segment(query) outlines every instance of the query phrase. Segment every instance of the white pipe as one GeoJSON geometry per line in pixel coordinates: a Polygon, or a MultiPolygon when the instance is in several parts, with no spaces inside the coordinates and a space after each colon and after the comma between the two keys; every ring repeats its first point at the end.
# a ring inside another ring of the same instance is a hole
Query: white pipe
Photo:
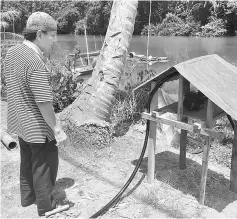
{"type": "Polygon", "coordinates": [[[7,132],[3,131],[0,127],[1,135],[1,141],[4,146],[10,151],[10,150],[15,148],[17,145],[17,143],[7,132]]]}

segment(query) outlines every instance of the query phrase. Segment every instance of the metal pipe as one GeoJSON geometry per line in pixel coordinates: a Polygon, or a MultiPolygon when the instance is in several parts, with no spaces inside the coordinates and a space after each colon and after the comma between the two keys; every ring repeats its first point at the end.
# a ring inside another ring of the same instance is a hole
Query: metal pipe
{"type": "Polygon", "coordinates": [[[0,128],[1,134],[1,141],[4,146],[10,151],[10,150],[15,148],[17,146],[17,142],[11,137],[13,136],[11,136],[6,132],[0,128]]]}

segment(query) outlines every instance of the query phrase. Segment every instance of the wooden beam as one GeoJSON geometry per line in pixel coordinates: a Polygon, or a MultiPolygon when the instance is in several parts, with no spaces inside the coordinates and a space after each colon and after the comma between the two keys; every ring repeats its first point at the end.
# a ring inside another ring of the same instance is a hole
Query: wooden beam
{"type": "MultiPolygon", "coordinates": [[[[202,205],[204,205],[205,198],[206,182],[208,167],[209,152],[210,150],[211,138],[210,136],[206,138],[206,143],[204,146],[203,151],[202,168],[201,178],[200,191],[200,198],[199,203],[202,205]]],[[[207,114],[206,127],[211,128],[213,127],[213,104],[211,100],[209,99],[208,98],[207,114]]]]}
{"type": "MultiPolygon", "coordinates": [[[[99,56],[100,55],[100,51],[92,51],[94,52],[90,52],[88,53],[90,57],[95,56],[99,56]]],[[[82,53],[78,55],[81,57],[87,57],[87,53],[82,53]]]]}
{"type": "MultiPolygon", "coordinates": [[[[155,121],[150,121],[150,128],[148,140],[148,183],[154,183],[155,175],[154,177],[155,171],[155,159],[156,141],[156,128],[157,122],[155,121]]],[[[157,108],[158,104],[158,90],[154,95],[151,102],[150,107],[150,111],[152,111],[157,108]]],[[[151,82],[151,90],[155,87],[156,83],[157,82],[151,82]]]]}
{"type": "Polygon", "coordinates": [[[190,86],[189,80],[188,82],[181,74],[179,77],[179,83],[178,100],[178,105],[177,120],[181,121],[183,117],[183,102],[185,93],[190,90],[189,86],[190,86]]]}
{"type": "MultiPolygon", "coordinates": [[[[88,53],[81,53],[77,55],[82,58],[88,57],[87,56],[88,54],[89,54],[89,55],[90,57],[95,56],[99,56],[100,54],[100,49],[99,51],[87,52],[89,53],[87,54],[88,53]]],[[[66,56],[70,56],[75,57],[75,54],[69,54],[66,56]]]]}
{"type": "Polygon", "coordinates": [[[201,124],[199,128],[196,124],[193,125],[170,119],[166,118],[163,118],[158,115],[156,111],[153,111],[152,114],[146,113],[147,112],[142,113],[142,118],[147,119],[153,121],[159,122],[164,124],[171,125],[177,128],[186,130],[192,132],[200,132],[200,134],[207,136],[211,136],[220,140],[223,140],[224,136],[224,133],[222,132],[217,132],[212,130],[208,128],[203,128],[202,129],[201,124]]]}
{"type": "MultiPolygon", "coordinates": [[[[184,108],[183,111],[183,115],[189,118],[194,119],[201,120],[204,122],[206,122],[207,102],[202,109],[193,111],[189,111],[184,108]]],[[[178,114],[178,101],[167,106],[155,110],[153,111],[161,112],[165,112],[163,113],[169,112],[174,114],[178,114]]],[[[215,104],[214,105],[214,120],[218,119],[226,114],[220,107],[215,104]]]]}
{"type": "MultiPolygon", "coordinates": [[[[183,112],[183,102],[185,94],[190,90],[190,83],[181,75],[180,75],[179,79],[179,83],[178,102],[178,107],[177,120],[181,121],[185,123],[188,123],[188,117],[184,117],[183,112]]],[[[186,169],[186,154],[187,136],[187,130],[183,129],[181,129],[180,138],[180,147],[179,164],[179,168],[182,169],[186,169]]]]}
{"type": "Polygon", "coordinates": [[[234,131],[234,136],[232,150],[231,164],[230,181],[230,190],[235,193],[237,193],[237,121],[235,120],[233,120],[235,128],[234,131]]]}

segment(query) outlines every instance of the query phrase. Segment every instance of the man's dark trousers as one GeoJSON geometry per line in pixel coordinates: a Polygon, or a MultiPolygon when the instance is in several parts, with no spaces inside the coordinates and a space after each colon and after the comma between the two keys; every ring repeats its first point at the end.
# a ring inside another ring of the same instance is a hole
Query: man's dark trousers
{"type": "Polygon", "coordinates": [[[46,143],[29,143],[25,141],[19,137],[20,151],[21,158],[20,171],[20,182],[21,202],[21,206],[25,207],[35,203],[37,204],[38,212],[39,216],[44,215],[44,213],[53,209],[57,206],[53,198],[52,194],[53,188],[55,184],[56,179],[58,170],[58,148],[56,145],[56,140],[49,142],[46,137],[46,143]]]}

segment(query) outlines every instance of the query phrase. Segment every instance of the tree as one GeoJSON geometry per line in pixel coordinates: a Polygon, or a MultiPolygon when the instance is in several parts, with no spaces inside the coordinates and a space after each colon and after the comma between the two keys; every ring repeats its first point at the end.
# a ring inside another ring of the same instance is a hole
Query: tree
{"type": "Polygon", "coordinates": [[[209,16],[211,15],[210,10],[209,10],[211,6],[211,4],[205,3],[202,2],[200,3],[201,2],[194,4],[191,11],[190,12],[190,13],[193,17],[196,22],[201,22],[201,25],[203,25],[207,24],[209,16]]]}
{"type": "Polygon", "coordinates": [[[136,17],[138,1],[116,0],[113,4],[110,16],[110,20],[105,39],[100,55],[92,75],[82,93],[70,106],[63,110],[60,117],[62,121],[71,126],[78,127],[84,124],[90,123],[91,120],[102,127],[106,124],[110,122],[111,110],[115,100],[115,96],[123,70],[128,50],[134,29],[135,17],[136,17]]]}
{"type": "Polygon", "coordinates": [[[19,19],[20,14],[19,12],[14,10],[9,10],[11,11],[2,12],[1,15],[1,27],[3,27],[4,29],[4,33],[5,31],[5,27],[6,28],[12,25],[12,29],[14,34],[15,32],[15,20],[18,19],[19,19]]]}
{"type": "Polygon", "coordinates": [[[75,24],[81,17],[76,7],[75,9],[72,4],[70,6],[64,9],[62,13],[62,18],[61,16],[58,20],[58,23],[59,31],[63,33],[72,33],[76,27],[75,24]]]}
{"type": "MultiPolygon", "coordinates": [[[[82,26],[86,25],[87,27],[87,34],[95,34],[93,35],[101,34],[105,35],[108,25],[110,12],[111,10],[111,2],[105,1],[94,1],[92,2],[88,2],[86,6],[86,9],[81,14],[83,15],[81,20],[77,22],[75,32],[77,34],[84,34],[84,27],[82,26]]],[[[77,7],[82,8],[80,7],[77,2],[77,7]]]]}

